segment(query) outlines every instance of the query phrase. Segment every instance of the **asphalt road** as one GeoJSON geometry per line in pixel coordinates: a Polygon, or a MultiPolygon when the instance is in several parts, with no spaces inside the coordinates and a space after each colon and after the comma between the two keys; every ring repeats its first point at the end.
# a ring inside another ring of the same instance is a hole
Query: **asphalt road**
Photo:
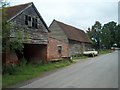
{"type": "Polygon", "coordinates": [[[84,62],[78,62],[65,68],[51,74],[47,76],[40,78],[37,80],[27,85],[20,87],[23,88],[118,88],[118,51],[116,51],[114,52],[109,54],[103,55],[98,56],[93,58],[88,58],[88,60],[84,62]]]}

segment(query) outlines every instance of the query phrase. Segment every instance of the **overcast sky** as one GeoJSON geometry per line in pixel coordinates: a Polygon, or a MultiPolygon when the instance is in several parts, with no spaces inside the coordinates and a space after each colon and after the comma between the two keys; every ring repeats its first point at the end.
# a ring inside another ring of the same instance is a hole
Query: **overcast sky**
{"type": "Polygon", "coordinates": [[[96,22],[94,21],[99,21],[103,24],[112,21],[118,22],[118,1],[120,0],[11,0],[7,0],[10,1],[10,6],[14,5],[26,3],[31,2],[33,2],[43,18],[48,26],[49,26],[53,19],[55,19],[57,20],[73,26],[81,29],[86,30],[90,27],[96,22]]]}

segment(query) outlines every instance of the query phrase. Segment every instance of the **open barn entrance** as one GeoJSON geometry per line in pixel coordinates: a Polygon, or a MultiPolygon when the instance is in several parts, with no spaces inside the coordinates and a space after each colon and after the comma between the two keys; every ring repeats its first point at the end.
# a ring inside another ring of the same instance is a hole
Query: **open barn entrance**
{"type": "Polygon", "coordinates": [[[24,51],[24,56],[27,60],[28,64],[29,62],[32,63],[47,63],[47,45],[45,44],[24,44],[24,48],[23,53],[24,51]]]}

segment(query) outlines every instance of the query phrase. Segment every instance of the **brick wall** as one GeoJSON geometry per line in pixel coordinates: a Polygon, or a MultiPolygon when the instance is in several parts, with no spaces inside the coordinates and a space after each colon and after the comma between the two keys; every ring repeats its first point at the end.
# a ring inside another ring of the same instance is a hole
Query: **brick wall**
{"type": "Polygon", "coordinates": [[[3,53],[2,54],[2,63],[7,65],[10,64],[18,64],[19,62],[17,55],[15,52],[5,52],[3,53]]]}
{"type": "Polygon", "coordinates": [[[50,42],[48,42],[47,51],[47,60],[56,59],[60,58],[59,57],[58,48],[58,46],[62,46],[62,51],[61,56],[68,56],[68,44],[64,42],[50,37],[48,41],[50,42]]]}

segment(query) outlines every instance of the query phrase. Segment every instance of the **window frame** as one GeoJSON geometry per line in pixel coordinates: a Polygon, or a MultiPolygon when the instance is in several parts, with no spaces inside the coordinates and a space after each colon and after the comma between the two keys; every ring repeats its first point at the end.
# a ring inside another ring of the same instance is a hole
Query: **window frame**
{"type": "Polygon", "coordinates": [[[33,17],[29,15],[24,15],[24,23],[26,26],[38,29],[38,21],[37,17],[33,17]]]}
{"type": "Polygon", "coordinates": [[[57,50],[59,54],[62,54],[63,50],[63,46],[61,45],[57,45],[57,50]],[[59,49],[59,47],[60,47],[60,48],[59,49]]]}

